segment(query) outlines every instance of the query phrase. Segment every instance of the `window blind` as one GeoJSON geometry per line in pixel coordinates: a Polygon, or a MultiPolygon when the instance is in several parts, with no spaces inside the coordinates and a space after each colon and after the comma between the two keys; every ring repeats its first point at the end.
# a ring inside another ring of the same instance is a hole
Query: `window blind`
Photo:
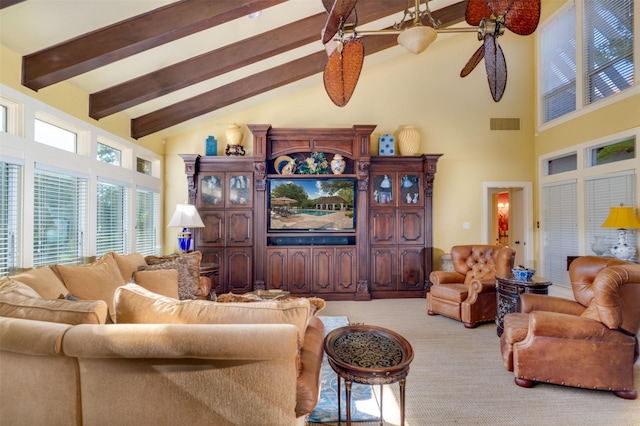
{"type": "Polygon", "coordinates": [[[97,184],[97,220],[96,243],[96,256],[101,256],[110,251],[121,253],[128,253],[129,249],[128,242],[128,229],[129,191],[128,186],[99,181],[97,184]]]}
{"type": "Polygon", "coordinates": [[[541,50],[540,70],[542,82],[542,113],[544,123],[576,110],[576,68],[575,5],[564,11],[545,27],[540,30],[541,50]]]}
{"type": "Polygon", "coordinates": [[[570,285],[570,281],[566,267],[567,255],[578,255],[577,192],[577,185],[575,181],[543,187],[543,228],[544,260],[544,270],[539,274],[549,279],[555,284],[570,285]]]}
{"type": "Polygon", "coordinates": [[[86,178],[50,171],[36,169],[34,175],[34,228],[33,267],[51,264],[76,264],[81,263],[83,255],[84,235],[86,224],[87,183],[86,178]]]}
{"type": "Polygon", "coordinates": [[[137,189],[136,194],[136,251],[144,255],[158,255],[158,249],[159,245],[158,236],[158,231],[160,222],[159,201],[160,197],[158,192],[142,189],[137,189]]]}
{"type": "MultiPolygon", "coordinates": [[[[587,235],[586,248],[585,253],[592,254],[594,253],[591,246],[597,236],[604,238],[605,245],[610,248],[617,242],[619,230],[601,227],[609,215],[610,207],[618,206],[622,203],[627,206],[635,206],[635,184],[636,176],[632,173],[622,175],[599,177],[585,181],[585,202],[587,235]]],[[[632,231],[627,231],[627,242],[632,246],[636,247],[636,233],[632,231]]],[[[610,252],[604,254],[610,256],[610,252]]]]}
{"type": "Polygon", "coordinates": [[[0,162],[0,276],[8,275],[14,272],[14,269],[20,265],[20,245],[22,240],[19,233],[19,222],[21,201],[19,195],[19,190],[21,187],[21,166],[16,164],[4,162],[0,162]]]}
{"type": "Polygon", "coordinates": [[[585,103],[589,104],[598,100],[614,94],[631,87],[634,83],[633,41],[634,37],[633,22],[634,4],[633,0],[591,0],[584,2],[584,36],[583,50],[585,81],[585,103]]]}

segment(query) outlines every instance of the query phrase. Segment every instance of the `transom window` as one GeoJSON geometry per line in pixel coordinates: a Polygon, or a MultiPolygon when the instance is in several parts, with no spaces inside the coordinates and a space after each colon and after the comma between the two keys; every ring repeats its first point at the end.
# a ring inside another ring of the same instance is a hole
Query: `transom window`
{"type": "Polygon", "coordinates": [[[122,162],[122,151],[105,144],[98,142],[97,145],[97,159],[102,162],[118,166],[121,166],[122,162]]]}
{"type": "Polygon", "coordinates": [[[35,141],[41,143],[70,152],[77,152],[77,142],[78,138],[76,133],[36,118],[35,123],[35,141]]]}

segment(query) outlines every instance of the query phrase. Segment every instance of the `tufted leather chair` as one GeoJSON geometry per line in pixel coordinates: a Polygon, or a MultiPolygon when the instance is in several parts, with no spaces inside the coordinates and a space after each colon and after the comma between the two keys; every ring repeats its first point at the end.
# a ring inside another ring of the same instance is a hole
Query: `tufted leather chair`
{"type": "Polygon", "coordinates": [[[508,313],[504,319],[504,332],[501,337],[501,351],[504,364],[508,371],[514,371],[516,385],[531,388],[537,382],[542,382],[582,388],[613,391],[615,395],[627,399],[634,399],[638,396],[633,386],[633,366],[638,358],[638,344],[637,335],[640,328],[640,265],[616,259],[591,256],[585,256],[572,261],[569,271],[575,301],[545,295],[521,294],[521,313],[508,313]]]}
{"type": "Polygon", "coordinates": [[[492,321],[497,317],[496,298],[496,287],[495,278],[496,274],[507,276],[511,271],[514,260],[515,252],[507,246],[481,245],[462,245],[452,247],[451,255],[454,271],[433,271],[430,275],[430,280],[433,284],[427,294],[427,314],[432,315],[440,314],[463,322],[466,328],[475,328],[477,323],[492,321]]]}

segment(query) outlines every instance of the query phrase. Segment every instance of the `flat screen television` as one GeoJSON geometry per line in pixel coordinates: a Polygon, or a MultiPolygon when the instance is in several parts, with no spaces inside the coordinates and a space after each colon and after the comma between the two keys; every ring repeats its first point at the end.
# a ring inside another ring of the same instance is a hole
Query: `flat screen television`
{"type": "Polygon", "coordinates": [[[356,206],[355,200],[357,180],[353,178],[283,178],[269,178],[268,185],[268,232],[299,232],[303,231],[326,232],[353,232],[356,228],[356,206]]]}

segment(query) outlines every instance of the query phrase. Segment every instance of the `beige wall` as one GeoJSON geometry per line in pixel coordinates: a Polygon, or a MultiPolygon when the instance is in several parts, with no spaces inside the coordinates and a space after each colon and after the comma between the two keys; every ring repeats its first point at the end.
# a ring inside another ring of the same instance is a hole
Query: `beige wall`
{"type": "MultiPolygon", "coordinates": [[[[434,191],[434,245],[437,256],[455,244],[478,243],[481,239],[482,182],[487,181],[534,181],[534,155],[533,64],[533,37],[522,37],[509,34],[500,39],[507,59],[509,75],[506,92],[501,102],[495,103],[491,98],[483,63],[469,76],[463,79],[459,77],[460,70],[479,44],[474,34],[443,36],[423,54],[415,56],[396,46],[393,51],[367,58],[354,94],[347,106],[340,108],[333,105],[324,91],[320,74],[301,84],[302,90],[226,116],[222,111],[210,123],[166,139],[166,214],[170,214],[176,204],[187,199],[186,179],[180,153],[198,153],[204,156],[204,142],[208,134],[219,139],[219,151],[224,149],[224,131],[229,124],[267,123],[275,127],[349,127],[355,124],[376,124],[372,153],[377,152],[377,138],[384,133],[394,133],[401,124],[417,125],[422,135],[422,153],[444,153],[439,162],[434,191]],[[490,117],[506,117],[521,118],[521,131],[489,131],[490,117]],[[470,229],[463,229],[463,222],[471,223],[470,229]]],[[[174,246],[175,234],[169,231],[165,240],[167,247],[174,246]]],[[[245,128],[245,140],[251,133],[245,128]]]]}

